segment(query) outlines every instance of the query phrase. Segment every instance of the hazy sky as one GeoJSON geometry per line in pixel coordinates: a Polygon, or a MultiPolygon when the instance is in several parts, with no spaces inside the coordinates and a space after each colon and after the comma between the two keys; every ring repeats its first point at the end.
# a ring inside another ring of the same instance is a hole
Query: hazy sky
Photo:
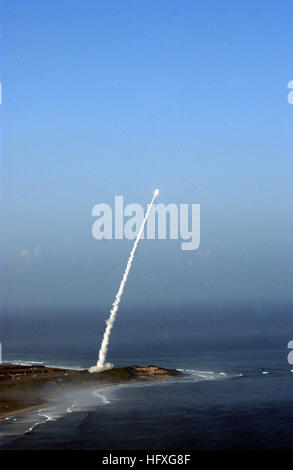
{"type": "Polygon", "coordinates": [[[199,0],[63,1],[3,0],[2,5],[1,79],[3,90],[3,102],[0,109],[2,122],[2,306],[8,309],[30,309],[110,307],[132,245],[132,241],[97,241],[92,238],[92,207],[99,202],[113,204],[115,195],[123,195],[126,203],[134,202],[147,205],[156,187],[160,188],[159,203],[201,203],[201,248],[196,251],[180,251],[180,241],[144,240],[139,247],[123,300],[124,309],[131,305],[154,306],[199,302],[292,301],[293,171],[293,106],[288,103],[288,82],[293,79],[292,0],[234,1],[199,0]]]}

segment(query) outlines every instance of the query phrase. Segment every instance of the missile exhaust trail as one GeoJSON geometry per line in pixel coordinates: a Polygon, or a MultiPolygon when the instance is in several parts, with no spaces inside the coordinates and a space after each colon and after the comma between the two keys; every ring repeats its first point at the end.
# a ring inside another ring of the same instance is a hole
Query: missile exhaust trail
{"type": "Polygon", "coordinates": [[[150,212],[155,200],[159,193],[159,189],[156,189],[141,226],[136,238],[128,260],[119,289],[117,293],[111,309],[109,318],[106,321],[106,327],[101,345],[99,352],[97,364],[89,368],[89,372],[97,372],[108,369],[112,368],[114,366],[112,364],[106,362],[106,358],[108,350],[110,336],[116,317],[119,307],[122,296],[126,285],[127,280],[141,236],[143,232],[145,224],[148,218],[150,212]]]}

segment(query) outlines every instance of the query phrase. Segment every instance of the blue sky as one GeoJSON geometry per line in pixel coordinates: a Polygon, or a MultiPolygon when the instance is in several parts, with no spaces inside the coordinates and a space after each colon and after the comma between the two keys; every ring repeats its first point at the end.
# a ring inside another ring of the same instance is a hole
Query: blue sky
{"type": "Polygon", "coordinates": [[[161,305],[204,302],[292,302],[292,244],[293,106],[288,103],[288,82],[293,79],[292,1],[146,1],[28,1],[2,0],[1,77],[4,101],[1,106],[2,140],[2,306],[8,309],[38,309],[109,306],[117,289],[132,243],[128,241],[96,241],[91,234],[93,206],[100,202],[113,204],[114,196],[122,194],[126,203],[148,204],[154,188],[160,187],[160,203],[201,203],[201,249],[187,253],[180,250],[180,241],[143,241],[139,248],[122,305],[161,305]]]}

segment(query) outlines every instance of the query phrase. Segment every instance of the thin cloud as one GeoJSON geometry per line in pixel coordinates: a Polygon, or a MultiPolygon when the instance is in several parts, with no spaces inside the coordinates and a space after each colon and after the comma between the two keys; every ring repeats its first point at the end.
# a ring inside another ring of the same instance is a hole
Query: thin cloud
{"type": "Polygon", "coordinates": [[[200,247],[197,251],[197,255],[200,257],[207,257],[213,255],[213,250],[209,249],[210,248],[206,249],[202,249],[200,247]]]}
{"type": "Polygon", "coordinates": [[[42,256],[42,251],[40,247],[39,246],[35,246],[32,250],[30,250],[26,248],[22,250],[19,256],[23,259],[26,260],[30,260],[34,259],[39,258],[42,256]]]}

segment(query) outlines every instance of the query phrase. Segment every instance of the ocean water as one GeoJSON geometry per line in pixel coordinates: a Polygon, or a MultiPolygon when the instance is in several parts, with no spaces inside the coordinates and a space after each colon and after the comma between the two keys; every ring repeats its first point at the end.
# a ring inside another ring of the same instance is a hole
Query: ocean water
{"type": "MultiPolygon", "coordinates": [[[[176,322],[176,315],[171,316],[167,327],[165,326],[166,316],[158,323],[152,313],[149,318],[155,323],[145,321],[131,326],[132,314],[125,315],[125,322],[115,325],[108,358],[117,366],[134,364],[145,365],[151,364],[183,370],[186,374],[184,378],[175,378],[162,383],[154,382],[87,388],[81,391],[70,390],[64,395],[52,395],[52,406],[0,420],[0,449],[44,449],[163,450],[180,450],[293,449],[293,368],[287,361],[290,332],[288,316],[290,309],[286,308],[282,311],[259,312],[243,311],[247,316],[245,322],[230,314],[216,316],[205,312],[180,328],[176,322]]],[[[26,364],[32,363],[79,368],[88,367],[95,362],[98,347],[94,314],[81,317],[59,316],[54,315],[41,322],[38,316],[23,316],[17,323],[13,315],[6,319],[3,337],[3,361],[26,364]]],[[[97,330],[104,328],[102,319],[97,330]]]]}

